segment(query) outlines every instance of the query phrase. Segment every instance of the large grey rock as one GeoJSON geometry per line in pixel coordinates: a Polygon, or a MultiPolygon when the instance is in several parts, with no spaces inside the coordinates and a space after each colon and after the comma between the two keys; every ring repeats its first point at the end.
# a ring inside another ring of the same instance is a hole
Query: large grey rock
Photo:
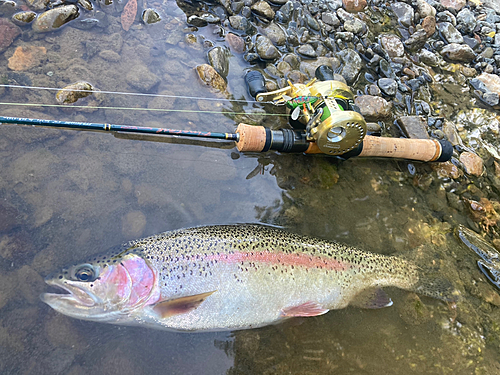
{"type": "Polygon", "coordinates": [[[261,35],[257,37],[256,44],[256,49],[257,53],[261,59],[266,60],[274,60],[278,58],[280,54],[277,48],[273,44],[271,40],[265,36],[261,35]]]}
{"type": "Polygon", "coordinates": [[[398,20],[403,26],[408,27],[412,25],[414,17],[414,12],[413,8],[409,5],[405,3],[399,2],[397,2],[393,4],[392,3],[391,8],[396,15],[398,19],[398,20]]]}
{"type": "Polygon", "coordinates": [[[227,77],[229,69],[229,52],[227,48],[218,46],[211,49],[208,53],[208,60],[211,66],[223,77],[227,77]]]}
{"type": "Polygon", "coordinates": [[[442,22],[437,24],[438,29],[441,34],[448,43],[457,43],[459,44],[464,42],[463,38],[461,34],[451,23],[447,22],[442,22]]]}
{"type": "Polygon", "coordinates": [[[445,46],[440,52],[442,56],[450,60],[454,61],[469,62],[473,60],[477,56],[474,52],[468,45],[452,43],[445,46]]]}
{"type": "Polygon", "coordinates": [[[264,31],[267,37],[276,45],[281,46],[285,44],[286,42],[286,34],[281,27],[276,24],[273,22],[271,22],[268,27],[265,28],[264,31]]]}
{"type": "Polygon", "coordinates": [[[380,45],[381,43],[382,47],[387,53],[391,57],[399,57],[403,56],[404,52],[404,48],[403,44],[398,36],[393,34],[384,34],[379,37],[380,45]]]}
{"type": "Polygon", "coordinates": [[[354,83],[357,78],[360,71],[362,67],[362,62],[361,58],[357,52],[353,50],[348,48],[337,53],[337,57],[342,61],[343,65],[342,69],[341,74],[346,80],[350,84],[354,83]]]}

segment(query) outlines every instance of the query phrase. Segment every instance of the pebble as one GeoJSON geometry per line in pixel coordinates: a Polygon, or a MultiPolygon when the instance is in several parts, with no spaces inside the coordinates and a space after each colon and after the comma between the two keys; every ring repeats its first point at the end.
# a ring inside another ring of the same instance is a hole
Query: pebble
{"type": "Polygon", "coordinates": [[[311,58],[316,58],[317,56],[317,54],[313,47],[309,44],[304,44],[297,48],[297,53],[306,57],[311,58]]]}
{"type": "Polygon", "coordinates": [[[405,27],[410,27],[413,23],[414,16],[414,12],[413,8],[409,5],[405,3],[401,2],[396,2],[391,5],[391,8],[397,17],[399,22],[405,27]]]}
{"type": "Polygon", "coordinates": [[[35,12],[31,11],[24,11],[16,13],[12,16],[12,21],[17,24],[20,25],[25,25],[30,23],[35,19],[37,15],[35,12]]]}
{"type": "Polygon", "coordinates": [[[89,83],[84,81],[80,81],[66,86],[62,89],[56,93],[56,99],[58,103],[62,104],[66,104],[75,103],[78,99],[87,97],[93,94],[94,87],[89,83]]]}
{"type": "Polygon", "coordinates": [[[436,67],[439,66],[439,58],[437,55],[430,51],[426,49],[422,49],[418,56],[419,56],[419,60],[425,64],[432,67],[436,67]]]}
{"type": "Polygon", "coordinates": [[[389,78],[380,78],[377,83],[380,89],[383,93],[389,96],[394,96],[396,93],[398,86],[397,82],[393,79],[389,78]]]}
{"type": "Polygon", "coordinates": [[[389,116],[393,104],[378,96],[366,95],[362,95],[355,98],[355,103],[360,109],[362,114],[367,121],[374,121],[381,120],[389,116]]]}
{"type": "Polygon", "coordinates": [[[457,14],[456,18],[457,24],[457,28],[463,33],[470,33],[475,29],[476,25],[476,20],[474,15],[472,11],[468,8],[464,8],[457,14]]]}
{"type": "Polygon", "coordinates": [[[275,14],[274,10],[271,7],[268,2],[261,0],[254,4],[250,8],[255,14],[268,20],[272,20],[274,18],[275,14]]]}
{"type": "Polygon", "coordinates": [[[415,51],[421,49],[425,44],[428,38],[426,30],[422,29],[418,30],[409,37],[404,43],[405,47],[411,51],[415,51]]]}
{"type": "Polygon", "coordinates": [[[222,78],[212,66],[207,64],[197,65],[196,70],[200,79],[204,83],[213,91],[217,93],[226,91],[227,85],[226,81],[222,78]]]}
{"type": "Polygon", "coordinates": [[[280,57],[280,53],[269,38],[262,35],[258,35],[256,42],[256,51],[259,57],[264,60],[275,60],[280,57]]]}
{"type": "Polygon", "coordinates": [[[427,121],[421,116],[403,116],[397,119],[397,123],[408,138],[417,139],[430,139],[427,131],[428,126],[427,125],[427,121]]]}
{"type": "Polygon", "coordinates": [[[453,10],[458,11],[463,8],[466,4],[466,0],[440,0],[440,4],[444,7],[448,9],[452,9],[453,10]]]}
{"type": "Polygon", "coordinates": [[[322,21],[326,24],[331,26],[336,27],[340,25],[340,21],[336,14],[331,12],[326,12],[321,15],[321,17],[322,21]]]}
{"type": "Polygon", "coordinates": [[[213,48],[208,51],[208,60],[211,66],[224,78],[226,78],[229,72],[229,51],[226,47],[222,47],[218,46],[213,48]]]}
{"type": "Polygon", "coordinates": [[[436,14],[436,9],[427,2],[428,1],[422,0],[417,0],[416,3],[418,12],[419,12],[421,18],[425,18],[429,16],[434,17],[436,14]]]}
{"type": "Polygon", "coordinates": [[[475,59],[476,55],[472,49],[468,45],[452,43],[443,47],[440,53],[442,56],[452,61],[470,62],[475,59]]]}
{"type": "Polygon", "coordinates": [[[365,0],[342,0],[342,4],[344,9],[349,12],[354,13],[362,11],[367,5],[367,1],[365,0]]]}
{"type": "Polygon", "coordinates": [[[460,155],[459,159],[460,161],[464,166],[466,170],[466,173],[480,177],[483,172],[483,160],[477,155],[473,153],[469,152],[464,152],[460,155]]]}
{"type": "Polygon", "coordinates": [[[424,18],[421,25],[424,30],[425,30],[426,34],[427,37],[431,37],[435,32],[436,28],[436,19],[432,16],[428,16],[424,18]]]}
{"type": "Polygon", "coordinates": [[[341,51],[337,53],[337,57],[343,62],[342,67],[341,75],[344,77],[348,84],[352,84],[357,78],[362,67],[362,62],[361,58],[357,52],[349,48],[341,51]]]}
{"type": "Polygon", "coordinates": [[[161,21],[161,17],[155,9],[147,8],[148,9],[144,9],[144,10],[141,17],[144,23],[144,24],[148,25],[156,23],[160,21],[161,21]]]}
{"type": "Polygon", "coordinates": [[[437,27],[439,31],[447,43],[457,43],[459,44],[464,42],[463,38],[459,31],[450,23],[448,22],[442,22],[437,24],[437,27]]]}
{"type": "Polygon", "coordinates": [[[379,37],[380,43],[382,47],[387,53],[391,57],[400,57],[404,55],[404,47],[399,37],[393,34],[384,34],[379,37]]]}
{"type": "Polygon", "coordinates": [[[245,50],[245,43],[243,39],[239,36],[233,33],[230,33],[226,34],[225,39],[227,42],[231,51],[237,53],[242,54],[245,50]]]}
{"type": "Polygon", "coordinates": [[[274,45],[281,46],[285,45],[287,37],[286,33],[285,33],[281,27],[277,25],[273,22],[272,22],[262,31],[264,31],[266,36],[272,41],[274,45]]]}
{"type": "Polygon", "coordinates": [[[59,28],[68,22],[78,17],[79,13],[78,9],[76,5],[63,5],[46,11],[39,15],[35,20],[32,25],[33,31],[41,33],[48,32],[55,30],[59,28]]]}

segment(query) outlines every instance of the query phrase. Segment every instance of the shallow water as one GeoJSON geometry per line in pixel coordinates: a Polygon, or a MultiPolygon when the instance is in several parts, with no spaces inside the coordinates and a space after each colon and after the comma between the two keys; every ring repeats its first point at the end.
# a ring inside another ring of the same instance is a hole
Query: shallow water
{"type": "MultiPolygon", "coordinates": [[[[464,210],[455,208],[445,193],[464,191],[475,182],[465,178],[457,182],[438,178],[429,165],[402,161],[354,159],[342,163],[320,156],[267,154],[242,155],[230,144],[211,142],[151,142],[106,134],[4,125],[0,126],[0,370],[3,374],[82,374],[86,373],[125,374],[324,374],[328,373],[381,374],[422,373],[486,374],[499,373],[500,337],[498,294],[477,269],[474,254],[458,243],[451,231],[459,224],[474,225],[464,210]],[[464,297],[457,307],[397,290],[389,290],[395,306],[377,311],[352,308],[246,332],[183,334],[78,321],[56,313],[37,298],[46,288],[42,278],[52,271],[126,241],[168,230],[197,225],[257,222],[280,225],[298,233],[336,240],[377,253],[398,254],[417,248],[418,263],[432,271],[438,270],[457,284],[464,297]]],[[[199,97],[214,97],[197,80],[193,67],[205,61],[205,50],[169,43],[164,51],[151,54],[152,49],[163,48],[165,38],[184,38],[184,14],[170,1],[157,7],[168,14],[159,25],[147,28],[136,23],[128,33],[121,29],[118,12],[109,11],[110,25],[103,30],[79,30],[69,25],[49,34],[35,35],[28,30],[3,54],[0,75],[10,83],[58,88],[79,80],[89,81],[99,90],[137,92],[138,88],[128,84],[151,73],[158,77],[158,84],[150,92],[199,97]],[[19,44],[46,46],[48,60],[25,72],[7,70],[6,60],[19,44]],[[113,51],[120,56],[119,61],[105,61],[101,51],[113,51]]],[[[1,105],[1,115],[163,127],[194,130],[234,131],[239,115],[198,113],[207,107],[195,99],[162,100],[149,97],[102,94],[101,102],[88,98],[78,101],[78,105],[134,108],[129,110],[45,108],[1,105]],[[183,109],[189,112],[156,112],[139,110],[146,108],[183,109]]],[[[432,94],[436,106],[440,106],[453,120],[475,100],[450,86],[444,93],[438,81],[432,94]]],[[[9,88],[0,96],[1,102],[55,104],[55,92],[9,88]]],[[[228,81],[233,97],[249,99],[242,79],[248,66],[239,56],[232,56],[228,81]]],[[[230,102],[209,103],[214,111],[252,112],[260,106],[230,102]]],[[[195,34],[220,43],[210,26],[195,34]]],[[[285,123],[281,117],[264,118],[265,125],[277,127],[285,123]]],[[[492,184],[484,177],[478,183],[489,197],[492,184]]],[[[392,122],[384,123],[388,132],[397,132],[392,122]]]]}

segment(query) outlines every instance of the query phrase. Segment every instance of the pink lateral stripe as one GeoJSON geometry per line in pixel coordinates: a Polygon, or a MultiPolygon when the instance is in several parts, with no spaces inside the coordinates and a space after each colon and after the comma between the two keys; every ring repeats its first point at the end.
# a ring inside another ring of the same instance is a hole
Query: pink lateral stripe
{"type": "Polygon", "coordinates": [[[352,268],[354,266],[334,259],[306,254],[294,254],[263,252],[255,252],[251,253],[243,252],[236,252],[231,254],[222,254],[210,257],[218,261],[225,263],[256,262],[277,265],[290,266],[325,269],[339,271],[345,271],[352,268]]]}

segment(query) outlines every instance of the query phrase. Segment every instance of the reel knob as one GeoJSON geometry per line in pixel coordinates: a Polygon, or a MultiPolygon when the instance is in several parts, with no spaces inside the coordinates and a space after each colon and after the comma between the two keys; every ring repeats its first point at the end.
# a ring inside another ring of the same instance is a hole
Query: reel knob
{"type": "Polygon", "coordinates": [[[356,148],[363,140],[366,134],[367,129],[365,120],[360,114],[354,111],[334,111],[336,112],[324,120],[316,127],[313,135],[316,141],[318,147],[323,153],[331,155],[342,155],[356,148]]]}

